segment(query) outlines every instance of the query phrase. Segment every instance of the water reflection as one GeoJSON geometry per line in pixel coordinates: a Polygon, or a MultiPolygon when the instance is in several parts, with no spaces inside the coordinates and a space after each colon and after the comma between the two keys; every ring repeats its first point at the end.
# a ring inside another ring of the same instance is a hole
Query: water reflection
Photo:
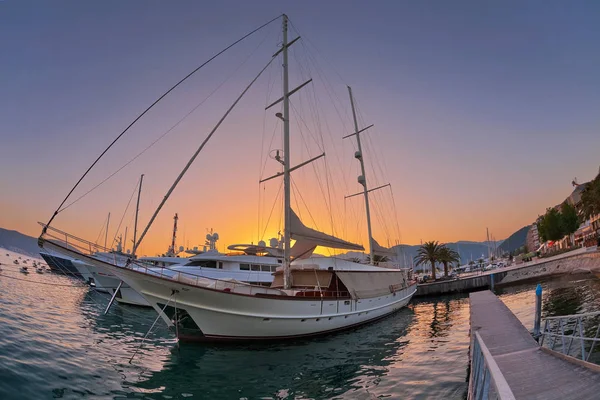
{"type": "MultiPolygon", "coordinates": [[[[577,314],[600,311],[600,280],[592,275],[569,275],[540,281],[543,289],[542,302],[542,317],[577,314]]],[[[524,284],[502,289],[497,291],[503,301],[521,321],[527,329],[532,330],[534,317],[535,303],[535,284],[524,284]]],[[[595,337],[600,321],[600,317],[596,316],[583,319],[583,327],[586,337],[595,337]]],[[[569,354],[576,357],[580,357],[580,340],[574,340],[569,350],[569,354]]],[[[562,327],[566,335],[570,335],[574,332],[576,320],[571,320],[562,327]]],[[[589,360],[598,363],[600,359],[600,346],[594,346],[593,353],[589,360]]],[[[560,351],[562,345],[561,340],[557,339],[554,344],[554,349],[560,351]]],[[[550,328],[559,332],[560,326],[555,323],[551,323],[550,328]]],[[[591,342],[586,342],[586,354],[590,350],[591,342]]],[[[545,345],[552,347],[552,342],[550,338],[550,342],[546,341],[545,345]]]]}
{"type": "Polygon", "coordinates": [[[464,295],[428,301],[417,301],[410,307],[386,319],[352,331],[321,338],[290,343],[239,345],[203,345],[181,344],[181,348],[167,355],[163,368],[157,371],[147,371],[139,376],[124,382],[124,386],[141,391],[151,398],[176,397],[186,395],[215,399],[323,399],[336,398],[369,399],[381,397],[404,398],[438,398],[442,399],[463,398],[465,391],[468,339],[468,300],[464,295]]]}
{"type": "Polygon", "coordinates": [[[181,344],[181,349],[172,352],[161,371],[150,373],[142,381],[126,383],[147,390],[161,389],[161,396],[176,396],[186,393],[201,395],[207,398],[293,398],[328,398],[369,387],[369,382],[376,385],[379,378],[387,373],[396,356],[407,344],[405,337],[415,315],[412,310],[406,309],[383,321],[348,332],[326,337],[289,343],[241,345],[201,345],[181,344]]]}
{"type": "Polygon", "coordinates": [[[468,297],[462,296],[414,301],[409,307],[386,319],[352,331],[316,339],[285,343],[245,346],[183,345],[178,351],[173,337],[161,320],[140,349],[140,342],[157,315],[153,310],[115,305],[106,316],[103,312],[108,300],[107,296],[79,287],[72,287],[70,280],[64,277],[45,275],[38,278],[57,285],[43,286],[44,290],[36,290],[34,284],[17,281],[8,286],[0,275],[2,290],[0,302],[0,362],[9,374],[0,373],[0,398],[7,399],[64,397],[69,398],[122,398],[139,397],[161,399],[168,397],[179,398],[189,395],[203,399],[330,399],[370,399],[383,397],[413,399],[462,399],[465,392],[466,367],[468,359],[468,297]],[[139,352],[130,365],[129,359],[139,347],[139,352]]]}

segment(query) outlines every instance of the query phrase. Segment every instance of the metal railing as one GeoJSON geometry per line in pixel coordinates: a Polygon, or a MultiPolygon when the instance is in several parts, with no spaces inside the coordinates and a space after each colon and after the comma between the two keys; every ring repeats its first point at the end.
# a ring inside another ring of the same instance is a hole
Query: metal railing
{"type": "Polygon", "coordinates": [[[600,341],[600,312],[585,313],[561,316],[546,317],[544,320],[544,325],[540,335],[540,345],[543,346],[545,342],[548,348],[566,355],[575,357],[585,361],[595,361],[590,359],[593,354],[597,342],[600,341]]]}
{"type": "Polygon", "coordinates": [[[485,400],[489,399],[508,400],[515,400],[514,395],[490,352],[477,331],[475,334],[471,356],[471,365],[469,383],[468,400],[485,400]]]}

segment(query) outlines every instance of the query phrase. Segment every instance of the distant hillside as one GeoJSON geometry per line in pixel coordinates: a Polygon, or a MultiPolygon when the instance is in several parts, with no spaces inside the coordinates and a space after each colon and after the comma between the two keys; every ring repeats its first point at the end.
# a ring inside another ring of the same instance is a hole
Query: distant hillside
{"type": "Polygon", "coordinates": [[[530,226],[525,226],[517,231],[511,235],[501,244],[499,248],[503,251],[508,253],[512,252],[520,247],[524,246],[526,242],[527,233],[528,233],[530,226]]]}
{"type": "MultiPolygon", "coordinates": [[[[461,258],[461,264],[465,264],[471,259],[475,260],[482,257],[487,258],[488,256],[488,242],[459,241],[454,243],[445,243],[448,247],[458,252],[461,258]]],[[[416,255],[420,245],[400,245],[392,247],[399,250],[400,257],[399,261],[402,266],[406,259],[406,266],[411,265],[413,260],[416,255]]],[[[363,253],[353,252],[348,252],[343,258],[364,258],[363,253]]],[[[493,242],[489,242],[489,248],[491,249],[494,244],[493,242]]],[[[499,241],[495,243],[498,246],[503,242],[499,241]]]]}
{"type": "Polygon", "coordinates": [[[7,230],[0,227],[0,247],[4,248],[8,250],[35,257],[39,256],[39,248],[37,244],[37,238],[31,237],[12,230],[7,230]]]}

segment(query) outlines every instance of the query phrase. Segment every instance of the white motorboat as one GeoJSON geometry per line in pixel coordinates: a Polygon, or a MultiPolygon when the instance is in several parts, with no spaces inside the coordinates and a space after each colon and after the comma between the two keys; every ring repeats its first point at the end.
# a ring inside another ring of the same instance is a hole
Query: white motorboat
{"type": "MultiPolygon", "coordinates": [[[[269,286],[274,278],[272,274],[281,263],[281,258],[275,256],[280,249],[257,245],[231,245],[230,249],[239,252],[235,254],[224,254],[216,251],[216,239],[212,242],[207,240],[208,250],[192,257],[159,256],[155,257],[141,257],[135,261],[132,267],[139,270],[146,270],[150,273],[161,274],[168,276],[174,276],[181,272],[204,278],[235,280],[260,285],[269,286]]],[[[135,290],[126,283],[121,283],[121,279],[111,271],[96,263],[84,262],[97,284],[104,288],[112,295],[119,288],[116,299],[119,303],[142,306],[151,306],[148,302],[135,290]]],[[[92,257],[123,268],[127,265],[128,255],[118,252],[96,252],[92,257]]]]}
{"type": "MultiPolygon", "coordinates": [[[[291,92],[288,87],[288,47],[299,39],[288,42],[288,17],[283,15],[283,40],[281,48],[240,96],[204,141],[175,181],[158,207],[139,239],[134,245],[133,254],[177,184],[221,123],[262,73],[281,54],[283,58],[283,96],[268,107],[283,102],[283,112],[276,115],[283,123],[283,152],[277,151],[274,159],[283,165],[284,171],[262,181],[283,176],[283,210],[284,218],[283,259],[280,267],[276,267],[272,284],[268,287],[241,282],[233,279],[220,279],[197,274],[183,266],[159,268],[152,268],[134,260],[124,268],[113,262],[86,255],[79,256],[76,251],[61,245],[45,228],[39,241],[42,246],[82,258],[85,262],[109,271],[145,298],[182,340],[237,340],[284,339],[318,335],[346,329],[384,317],[406,306],[416,291],[416,284],[412,279],[412,271],[400,269],[394,266],[367,265],[331,257],[312,257],[317,246],[350,250],[365,250],[360,246],[305,226],[291,208],[291,172],[324,156],[324,153],[294,167],[290,167],[290,124],[289,97],[310,82],[312,78],[291,92]]],[[[371,234],[367,186],[359,136],[364,129],[358,129],[352,96],[350,91],[356,132],[346,137],[357,136],[359,151],[354,155],[361,162],[362,174],[358,180],[363,187],[370,247],[370,261],[374,262],[376,253],[384,249],[377,245],[371,234]]]]}
{"type": "Polygon", "coordinates": [[[26,274],[28,274],[29,273],[28,268],[27,266],[23,266],[20,268],[20,272],[26,274]]]}

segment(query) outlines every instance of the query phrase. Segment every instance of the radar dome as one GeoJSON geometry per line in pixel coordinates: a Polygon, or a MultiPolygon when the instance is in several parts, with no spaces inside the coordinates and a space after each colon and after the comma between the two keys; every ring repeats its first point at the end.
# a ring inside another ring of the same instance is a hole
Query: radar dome
{"type": "Polygon", "coordinates": [[[258,246],[261,247],[266,247],[266,245],[265,241],[262,240],[258,242],[258,246]]]}

